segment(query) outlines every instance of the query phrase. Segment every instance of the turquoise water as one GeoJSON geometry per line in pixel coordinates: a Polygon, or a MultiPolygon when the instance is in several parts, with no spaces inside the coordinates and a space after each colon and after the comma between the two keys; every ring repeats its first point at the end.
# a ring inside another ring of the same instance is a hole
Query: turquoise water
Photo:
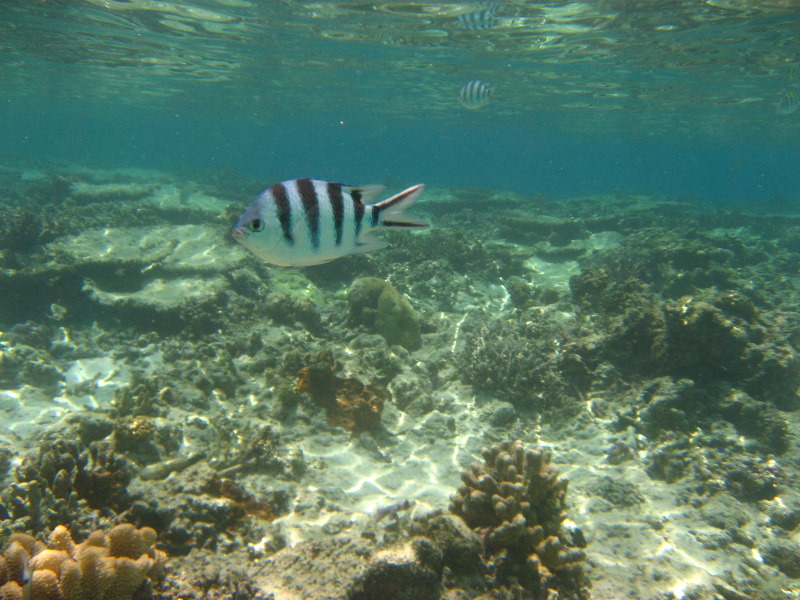
{"type": "Polygon", "coordinates": [[[73,2],[4,2],[0,62],[3,90],[1,152],[11,157],[65,158],[125,166],[234,169],[268,183],[301,175],[365,183],[390,179],[447,186],[473,185],[562,198],[577,194],[617,191],[694,196],[711,202],[797,200],[796,164],[800,163],[800,112],[777,114],[782,95],[800,85],[800,16],[796,2],[729,0],[709,2],[500,2],[492,28],[468,31],[459,26],[458,15],[481,10],[487,3],[409,2],[379,3],[222,0],[189,3],[93,0],[73,2]],[[473,77],[496,84],[496,100],[485,108],[469,112],[457,103],[458,88],[473,77]]]}
{"type": "Polygon", "coordinates": [[[0,0],[0,600],[623,600],[788,600],[800,598],[800,102],[800,0],[356,1],[236,0],[0,0]],[[461,86],[476,79],[495,89],[489,104],[469,111],[459,101],[461,86]],[[295,178],[384,185],[377,205],[362,207],[368,190],[295,178]],[[385,249],[364,228],[383,222],[385,249]],[[281,180],[253,209],[256,194],[281,180]]]}

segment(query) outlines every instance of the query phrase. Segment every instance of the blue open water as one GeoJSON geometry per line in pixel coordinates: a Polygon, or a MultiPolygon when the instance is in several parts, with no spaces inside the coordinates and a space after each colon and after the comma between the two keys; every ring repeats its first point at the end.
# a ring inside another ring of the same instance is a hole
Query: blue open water
{"type": "Polygon", "coordinates": [[[439,186],[477,186],[559,198],[616,191],[645,194],[665,194],[683,198],[693,196],[708,202],[759,203],[800,201],[800,137],[796,144],[740,140],[685,140],[679,135],[636,140],[615,132],[588,136],[551,129],[546,123],[529,123],[520,128],[512,117],[487,114],[484,122],[439,123],[421,113],[414,121],[377,120],[350,110],[328,113],[291,113],[256,124],[245,118],[204,113],[201,109],[176,106],[170,111],[127,108],[123,117],[117,105],[59,102],[43,98],[34,103],[7,104],[0,152],[40,159],[55,159],[151,168],[230,168],[270,183],[283,178],[306,176],[360,183],[379,182],[388,177],[410,182],[420,181],[439,186]]]}
{"type": "Polygon", "coordinates": [[[456,16],[483,8],[486,3],[413,3],[364,6],[346,2],[240,2],[156,3],[95,0],[38,7],[26,2],[8,2],[0,60],[5,89],[0,118],[0,151],[8,157],[67,160],[137,167],[227,168],[269,182],[303,175],[359,183],[395,179],[444,186],[480,186],[558,198],[618,191],[701,198],[707,202],[782,203],[800,201],[800,111],[778,114],[777,107],[788,91],[800,90],[800,13],[780,2],[724,3],[656,3],[630,8],[628,3],[498,3],[492,28],[464,31],[456,16]],[[489,106],[470,112],[456,102],[459,86],[475,77],[496,84],[496,98],[489,106]]]}

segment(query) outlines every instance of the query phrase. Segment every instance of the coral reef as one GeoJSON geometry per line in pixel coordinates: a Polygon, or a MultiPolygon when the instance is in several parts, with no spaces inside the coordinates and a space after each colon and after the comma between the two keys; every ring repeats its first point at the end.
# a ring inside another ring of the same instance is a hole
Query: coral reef
{"type": "Polygon", "coordinates": [[[65,379],[62,371],[55,363],[51,352],[52,346],[53,328],[44,324],[28,321],[14,325],[4,332],[0,332],[0,389],[12,389],[21,385],[29,385],[53,390],[65,379]]]}
{"type": "Polygon", "coordinates": [[[435,262],[443,272],[439,282],[446,283],[450,272],[465,274],[481,272],[489,279],[495,281],[499,280],[501,267],[486,244],[481,240],[459,228],[438,227],[425,232],[421,235],[396,235],[396,232],[389,232],[388,239],[392,242],[397,241],[396,245],[386,251],[387,258],[394,266],[392,275],[404,281],[402,266],[423,267],[431,258],[435,256],[435,262]]]}
{"type": "Polygon", "coordinates": [[[295,298],[284,292],[273,292],[267,297],[265,305],[265,312],[277,323],[292,325],[299,325],[314,335],[321,336],[325,330],[323,324],[322,313],[318,306],[308,298],[295,298]]]}
{"type": "Polygon", "coordinates": [[[232,479],[219,476],[215,474],[206,483],[205,489],[210,495],[227,499],[240,507],[244,513],[265,521],[273,521],[283,509],[277,502],[273,503],[264,498],[259,498],[246,490],[243,486],[232,479]]]}
{"type": "MultiPolygon", "coordinates": [[[[797,528],[800,526],[796,440],[800,385],[798,218],[733,213],[718,208],[617,194],[552,202],[493,191],[428,189],[435,228],[420,234],[385,232],[391,246],[379,253],[356,255],[329,266],[277,270],[239,251],[226,232],[261,184],[238,174],[209,174],[213,187],[151,173],[75,171],[31,174],[0,168],[0,539],[20,530],[37,536],[66,523],[75,537],[123,521],[158,532],[160,548],[183,559],[162,597],[216,600],[271,597],[416,600],[560,600],[586,598],[581,529],[594,543],[587,549],[594,593],[603,598],[660,598],[693,580],[684,597],[777,598],[797,593],[797,528]],[[464,457],[500,439],[540,439],[570,464],[571,493],[578,492],[582,511],[563,522],[565,487],[544,450],[526,450],[519,443],[490,447],[484,462],[466,471],[451,514],[443,511],[464,457]],[[635,554],[658,558],[633,564],[635,554]]],[[[61,570],[37,569],[36,586],[55,590],[61,570]]],[[[16,578],[5,590],[16,599],[23,593],[16,578]]],[[[43,561],[58,549],[35,546],[43,561]]],[[[147,580],[132,597],[148,595],[147,580]]]]}
{"type": "Polygon", "coordinates": [[[74,440],[61,439],[41,444],[37,458],[26,457],[16,471],[16,482],[8,486],[0,496],[3,506],[14,522],[14,527],[36,532],[51,528],[58,524],[74,520],[82,511],[80,507],[82,502],[89,508],[112,514],[122,512],[132,503],[127,487],[133,476],[133,468],[124,456],[115,453],[107,443],[94,442],[83,450],[74,440]]]}
{"type": "Polygon", "coordinates": [[[420,324],[410,303],[390,283],[375,277],[364,277],[355,280],[347,291],[351,323],[364,325],[383,336],[390,345],[397,344],[409,350],[418,349],[421,344],[421,335],[420,324]]]}
{"type": "Polygon", "coordinates": [[[24,533],[13,533],[0,561],[0,597],[4,600],[16,600],[23,597],[23,571],[31,569],[32,598],[51,600],[130,600],[134,597],[147,598],[152,595],[152,585],[163,579],[166,554],[155,548],[156,532],[149,528],[135,529],[131,524],[120,524],[106,532],[96,530],[83,543],[75,544],[66,526],[58,526],[50,533],[47,546],[24,533]]]}
{"type": "Polygon", "coordinates": [[[295,391],[305,393],[326,410],[329,424],[355,432],[375,429],[380,423],[380,418],[384,403],[388,397],[388,391],[377,383],[365,384],[355,377],[342,378],[336,375],[336,365],[331,352],[322,352],[311,363],[300,370],[295,391]]]}
{"type": "Polygon", "coordinates": [[[483,545],[494,586],[520,586],[529,597],[537,600],[550,598],[554,592],[560,598],[588,598],[587,582],[583,569],[584,552],[572,544],[561,525],[566,517],[564,510],[567,482],[550,463],[551,453],[541,450],[525,449],[520,441],[502,443],[483,450],[484,464],[474,463],[462,473],[462,483],[449,508],[479,535],[483,545]]]}
{"type": "Polygon", "coordinates": [[[586,369],[578,355],[570,351],[568,340],[576,340],[581,336],[579,324],[564,319],[563,314],[553,311],[530,310],[523,312],[514,318],[486,318],[482,315],[465,321],[464,326],[466,340],[459,358],[459,369],[465,382],[472,384],[476,389],[510,402],[517,407],[544,413],[549,408],[562,405],[566,399],[574,396],[574,388],[583,389],[587,384],[586,369]]]}
{"type": "Polygon", "coordinates": [[[348,591],[348,599],[353,600],[379,600],[383,598],[392,598],[408,600],[438,600],[442,588],[440,578],[443,565],[443,557],[436,547],[426,538],[413,538],[401,546],[379,551],[372,555],[362,572],[348,591]]]}
{"type": "Polygon", "coordinates": [[[634,426],[636,430],[655,440],[674,435],[677,431],[687,436],[699,426],[711,427],[714,423],[723,420],[735,426],[739,433],[748,436],[769,451],[780,454],[786,452],[790,443],[788,426],[780,411],[768,403],[756,400],[743,391],[729,386],[719,385],[708,388],[697,384],[692,378],[675,380],[670,377],[662,377],[643,382],[636,398],[636,405],[632,411],[619,414],[618,427],[634,426]]]}

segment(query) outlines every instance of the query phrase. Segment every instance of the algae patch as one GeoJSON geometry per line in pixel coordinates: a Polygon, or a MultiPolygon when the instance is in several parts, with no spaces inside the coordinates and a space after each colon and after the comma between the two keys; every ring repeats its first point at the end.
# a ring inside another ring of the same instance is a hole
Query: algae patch
{"type": "Polygon", "coordinates": [[[379,278],[365,277],[355,280],[348,291],[348,301],[350,305],[350,315],[353,322],[368,325],[384,338],[389,345],[399,345],[409,350],[413,350],[421,347],[421,331],[419,321],[410,302],[389,283],[379,278]]]}

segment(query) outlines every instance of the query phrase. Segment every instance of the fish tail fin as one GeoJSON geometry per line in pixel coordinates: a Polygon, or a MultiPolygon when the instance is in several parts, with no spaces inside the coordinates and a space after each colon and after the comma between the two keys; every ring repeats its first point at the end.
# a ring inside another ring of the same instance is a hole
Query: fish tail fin
{"type": "Polygon", "coordinates": [[[417,184],[387,199],[370,206],[372,213],[372,227],[381,227],[426,228],[428,225],[418,218],[404,212],[415,203],[424,189],[424,184],[417,184]]]}

